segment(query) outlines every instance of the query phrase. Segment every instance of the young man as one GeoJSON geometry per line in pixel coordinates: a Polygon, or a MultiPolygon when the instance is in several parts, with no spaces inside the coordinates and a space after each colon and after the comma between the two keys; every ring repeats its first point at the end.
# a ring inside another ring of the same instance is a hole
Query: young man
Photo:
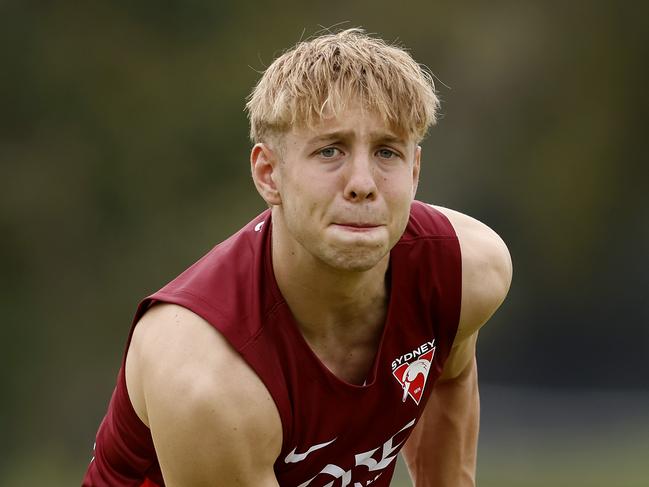
{"type": "Polygon", "coordinates": [[[478,331],[503,301],[511,281],[511,263],[506,246],[492,230],[466,215],[414,201],[422,152],[418,144],[434,120],[438,103],[431,78],[405,51],[353,29],[303,42],[274,61],[255,88],[248,102],[252,139],[251,166],[255,186],[270,208],[139,306],[110,408],[98,431],[94,458],[83,481],[86,486],[165,485],[169,487],[220,486],[389,486],[398,452],[402,451],[416,486],[474,486],[479,409],[475,352],[478,331]]]}

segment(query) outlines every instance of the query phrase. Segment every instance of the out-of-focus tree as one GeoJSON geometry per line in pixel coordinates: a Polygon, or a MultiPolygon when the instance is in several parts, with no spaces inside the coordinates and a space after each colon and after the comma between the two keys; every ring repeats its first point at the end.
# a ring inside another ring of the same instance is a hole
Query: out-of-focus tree
{"type": "Polygon", "coordinates": [[[437,75],[444,115],[424,144],[424,166],[419,198],[470,213],[493,226],[509,243],[516,269],[510,298],[480,341],[481,376],[489,382],[546,386],[648,388],[646,359],[649,348],[649,313],[646,299],[649,237],[644,138],[647,103],[649,30],[644,27],[647,6],[610,3],[494,2],[476,5],[422,2],[401,9],[385,2],[331,2],[321,7],[293,1],[278,4],[193,1],[179,2],[0,2],[0,156],[2,188],[0,195],[0,305],[3,310],[0,419],[0,469],[39,453],[78,457],[88,451],[112,387],[135,304],[264,208],[249,180],[247,127],[243,101],[261,72],[282,49],[325,26],[362,26],[391,41],[402,42],[437,75]]]}

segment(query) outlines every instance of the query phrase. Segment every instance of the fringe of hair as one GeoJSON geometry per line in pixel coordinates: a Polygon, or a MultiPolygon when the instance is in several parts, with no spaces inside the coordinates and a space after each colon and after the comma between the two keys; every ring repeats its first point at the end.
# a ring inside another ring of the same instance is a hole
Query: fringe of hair
{"type": "Polygon", "coordinates": [[[385,41],[366,35],[362,29],[353,28],[301,42],[277,58],[267,69],[247,99],[246,107],[250,121],[250,137],[253,142],[263,142],[296,126],[314,127],[323,118],[335,117],[351,104],[360,104],[361,108],[379,114],[391,129],[401,134],[412,136],[418,141],[423,139],[429,127],[435,123],[439,102],[431,73],[426,67],[416,63],[409,53],[399,46],[388,45],[385,41]]]}

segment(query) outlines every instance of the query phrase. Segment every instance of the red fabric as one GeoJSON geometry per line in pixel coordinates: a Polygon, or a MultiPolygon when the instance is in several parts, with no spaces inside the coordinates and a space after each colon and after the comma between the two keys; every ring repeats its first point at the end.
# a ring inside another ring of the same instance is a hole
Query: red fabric
{"type": "MultiPolygon", "coordinates": [[[[283,433],[282,451],[274,466],[280,486],[321,487],[334,481],[336,486],[359,485],[388,486],[394,470],[396,455],[420,416],[451,349],[459,320],[461,289],[461,260],[459,244],[451,225],[443,214],[420,202],[414,202],[406,231],[391,253],[388,277],[390,286],[389,306],[382,338],[372,370],[363,386],[346,383],[335,376],[322,364],[304,340],[277,286],[272,269],[270,248],[271,220],[269,210],[263,213],[232,237],[219,245],[161,290],[143,301],[137,311],[134,324],[155,301],[177,303],[203,317],[224,335],[261,378],[276,403],[282,421],[283,433]]],[[[145,476],[164,486],[149,430],[138,419],[128,399],[122,368],[109,410],[97,436],[96,462],[91,463],[84,486],[139,486],[145,476]]]]}

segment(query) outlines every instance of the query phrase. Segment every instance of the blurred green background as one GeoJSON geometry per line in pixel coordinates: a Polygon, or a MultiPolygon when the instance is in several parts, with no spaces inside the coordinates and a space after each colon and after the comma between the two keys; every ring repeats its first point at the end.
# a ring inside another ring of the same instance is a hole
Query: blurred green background
{"type": "MultiPolygon", "coordinates": [[[[78,485],[90,458],[94,435],[107,406],[133,312],[140,298],[153,292],[265,207],[250,181],[244,100],[263,69],[285,48],[327,26],[362,26],[388,40],[401,42],[436,74],[444,115],[425,141],[419,199],[463,211],[488,223],[507,241],[516,273],[509,298],[480,336],[479,355],[483,411],[478,476],[479,486],[649,486],[649,278],[649,213],[647,155],[649,12],[646,2],[339,2],[112,1],[50,2],[0,0],[0,256],[1,354],[0,365],[0,486],[78,485]]],[[[409,485],[400,469],[392,485],[409,485]]]]}

